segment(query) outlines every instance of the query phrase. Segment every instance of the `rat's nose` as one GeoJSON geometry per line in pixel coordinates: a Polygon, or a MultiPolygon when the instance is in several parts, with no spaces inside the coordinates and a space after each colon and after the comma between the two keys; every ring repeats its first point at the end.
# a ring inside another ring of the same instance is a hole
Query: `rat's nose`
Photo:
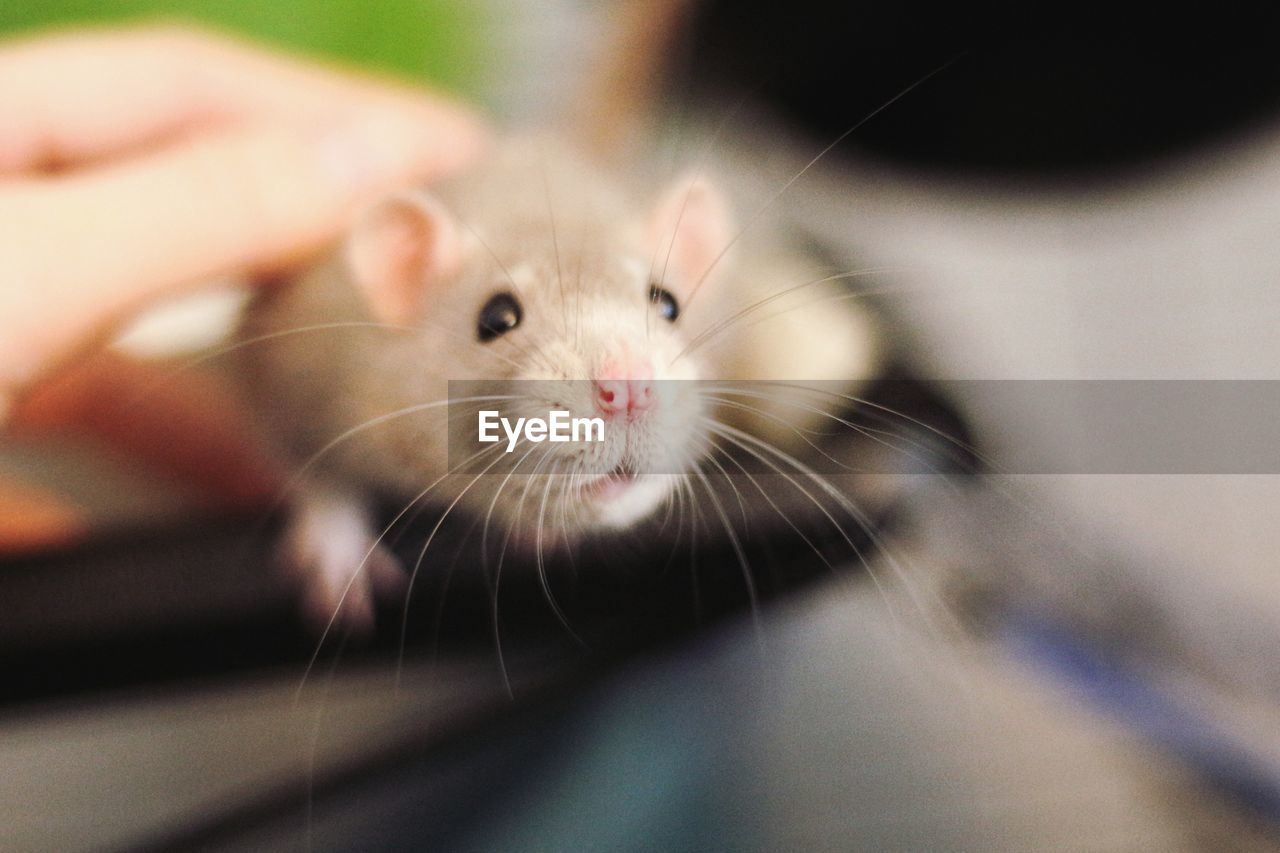
{"type": "Polygon", "coordinates": [[[631,414],[646,410],[652,406],[655,397],[652,376],[652,365],[647,359],[641,358],[611,359],[603,365],[598,378],[594,380],[597,406],[602,413],[612,416],[624,413],[631,414]]]}

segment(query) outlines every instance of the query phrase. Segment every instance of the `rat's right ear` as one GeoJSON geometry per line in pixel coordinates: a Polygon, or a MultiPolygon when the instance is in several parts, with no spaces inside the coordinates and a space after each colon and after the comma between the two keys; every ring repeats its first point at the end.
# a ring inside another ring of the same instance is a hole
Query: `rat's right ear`
{"type": "Polygon", "coordinates": [[[655,271],[659,273],[662,284],[675,291],[681,299],[688,299],[711,275],[733,242],[733,224],[728,201],[711,182],[696,174],[680,178],[668,187],[651,213],[646,230],[646,242],[655,259],[663,259],[655,271]]]}
{"type": "Polygon", "coordinates": [[[456,273],[462,262],[461,239],[453,219],[435,198],[423,192],[401,192],[378,202],[361,217],[353,230],[346,247],[346,262],[353,280],[367,299],[375,317],[380,321],[398,325],[410,324],[420,318],[428,291],[440,281],[456,273]]]}

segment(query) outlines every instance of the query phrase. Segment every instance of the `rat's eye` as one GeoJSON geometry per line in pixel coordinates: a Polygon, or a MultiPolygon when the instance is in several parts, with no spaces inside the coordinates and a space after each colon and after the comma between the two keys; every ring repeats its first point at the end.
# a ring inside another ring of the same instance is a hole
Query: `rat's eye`
{"type": "Polygon", "coordinates": [[[659,314],[668,321],[673,322],[678,318],[680,310],[675,296],[669,291],[655,284],[651,284],[649,290],[649,300],[658,306],[659,314]]]}
{"type": "Polygon", "coordinates": [[[522,308],[514,295],[504,292],[491,297],[481,310],[478,319],[478,337],[481,342],[488,342],[517,327],[522,320],[522,308]]]}

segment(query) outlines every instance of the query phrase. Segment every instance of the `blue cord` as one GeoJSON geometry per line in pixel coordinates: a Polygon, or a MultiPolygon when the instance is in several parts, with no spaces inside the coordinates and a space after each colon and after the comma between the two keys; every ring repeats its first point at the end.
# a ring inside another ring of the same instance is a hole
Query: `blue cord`
{"type": "Polygon", "coordinates": [[[1214,721],[1158,688],[1136,670],[1107,659],[1100,648],[1057,623],[1033,614],[1020,613],[1006,620],[1001,634],[1014,651],[1072,688],[1083,699],[1171,753],[1191,767],[1208,784],[1265,819],[1280,826],[1280,768],[1250,751],[1249,747],[1219,728],[1214,721]]]}

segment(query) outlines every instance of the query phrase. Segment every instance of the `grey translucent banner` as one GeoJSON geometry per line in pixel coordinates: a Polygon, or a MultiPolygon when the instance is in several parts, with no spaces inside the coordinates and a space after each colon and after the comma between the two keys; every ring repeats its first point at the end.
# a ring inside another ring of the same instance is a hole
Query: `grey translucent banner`
{"type": "Polygon", "coordinates": [[[1009,474],[1280,474],[1280,380],[882,380],[866,383],[829,381],[680,381],[601,383],[586,380],[450,381],[449,464],[454,471],[524,474],[556,471],[600,475],[624,468],[634,473],[684,473],[692,460],[727,459],[726,471],[774,471],[800,464],[813,473],[902,473],[906,471],[987,472],[1009,474]]]}

